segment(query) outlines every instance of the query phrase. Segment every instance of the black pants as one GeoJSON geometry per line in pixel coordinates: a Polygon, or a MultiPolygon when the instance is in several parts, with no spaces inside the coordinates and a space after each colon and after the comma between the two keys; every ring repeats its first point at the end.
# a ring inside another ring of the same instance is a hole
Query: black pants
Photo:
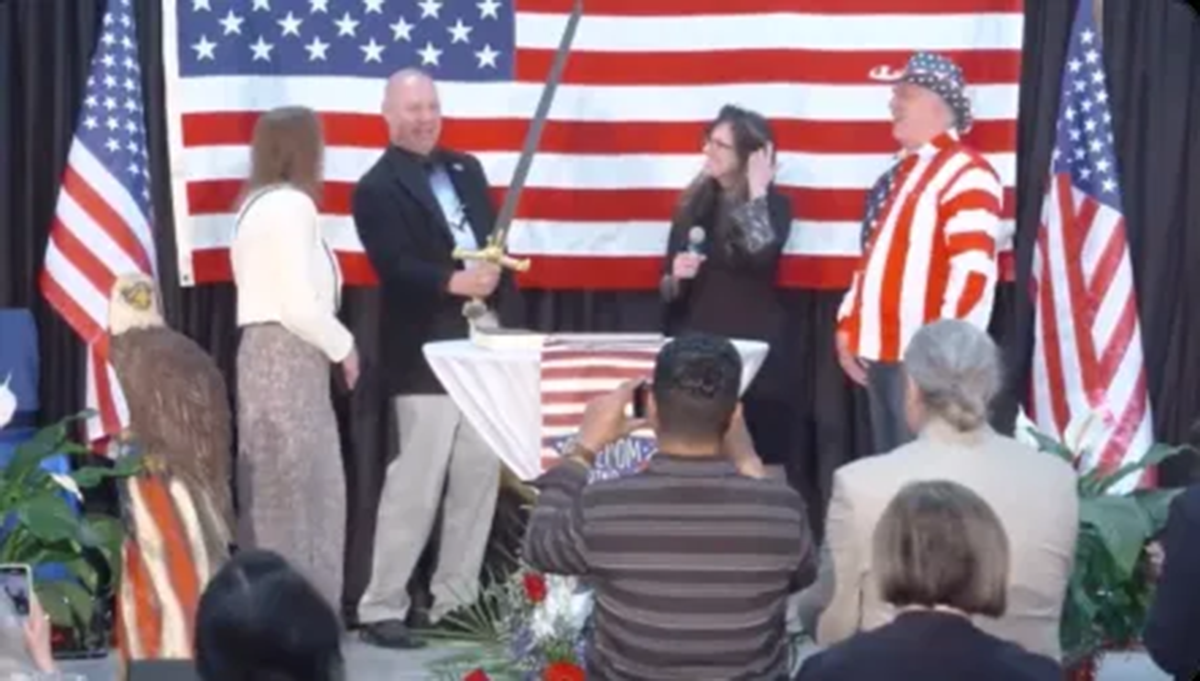
{"type": "Polygon", "coordinates": [[[916,438],[908,426],[905,410],[906,390],[907,381],[902,365],[898,363],[873,362],[868,365],[867,376],[867,386],[873,441],[873,454],[881,454],[889,452],[916,438]]]}

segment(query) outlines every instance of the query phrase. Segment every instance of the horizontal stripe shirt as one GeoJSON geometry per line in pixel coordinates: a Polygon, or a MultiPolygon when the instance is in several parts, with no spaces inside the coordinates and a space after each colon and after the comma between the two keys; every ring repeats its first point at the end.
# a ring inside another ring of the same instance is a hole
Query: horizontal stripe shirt
{"type": "Polygon", "coordinates": [[[781,679],[787,675],[785,616],[787,594],[810,584],[816,575],[814,550],[802,498],[782,481],[746,478],[724,457],[679,457],[659,452],[639,474],[589,485],[587,468],[569,459],[545,473],[535,484],[541,491],[527,530],[524,559],[536,569],[550,573],[583,576],[595,591],[595,629],[586,660],[589,679],[781,679]]]}
{"type": "Polygon", "coordinates": [[[877,224],[867,242],[851,286],[838,311],[838,330],[847,334],[851,353],[863,359],[898,363],[910,339],[923,326],[940,319],[953,318],[965,320],[985,330],[990,322],[998,276],[997,244],[1001,239],[1002,186],[995,170],[980,153],[963,145],[953,133],[945,133],[900,160],[893,188],[880,210],[877,224]]]}

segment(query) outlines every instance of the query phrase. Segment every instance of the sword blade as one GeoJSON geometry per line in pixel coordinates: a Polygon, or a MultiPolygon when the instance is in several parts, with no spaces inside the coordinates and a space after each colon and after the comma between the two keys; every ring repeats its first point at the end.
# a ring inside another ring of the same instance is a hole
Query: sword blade
{"type": "Polygon", "coordinates": [[[501,248],[505,246],[508,230],[514,218],[516,209],[530,170],[557,88],[561,81],[583,10],[583,0],[575,0],[553,61],[548,79],[542,92],[533,118],[530,123],[520,156],[493,229],[492,242],[501,248]]]}

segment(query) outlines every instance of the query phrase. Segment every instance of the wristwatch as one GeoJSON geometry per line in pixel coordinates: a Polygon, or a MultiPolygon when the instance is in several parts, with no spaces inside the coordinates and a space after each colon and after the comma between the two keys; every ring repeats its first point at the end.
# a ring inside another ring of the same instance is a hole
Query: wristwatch
{"type": "Polygon", "coordinates": [[[573,437],[564,447],[562,451],[562,457],[563,459],[576,461],[587,468],[591,468],[596,453],[579,441],[578,437],[573,437]]]}

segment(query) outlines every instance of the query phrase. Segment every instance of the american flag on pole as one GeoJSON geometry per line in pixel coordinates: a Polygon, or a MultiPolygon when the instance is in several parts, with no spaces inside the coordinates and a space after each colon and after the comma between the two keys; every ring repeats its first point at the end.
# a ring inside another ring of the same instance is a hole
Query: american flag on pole
{"type": "MultiPolygon", "coordinates": [[[[780,152],[779,186],[793,198],[796,219],[781,268],[782,285],[835,289],[847,287],[860,249],[860,227],[867,189],[890,164],[896,148],[888,118],[889,86],[870,81],[869,72],[882,65],[899,70],[914,50],[940,51],[964,67],[978,121],[967,141],[986,155],[1007,188],[1004,217],[1010,224],[1014,214],[1015,148],[1023,22],[1023,0],[589,0],[510,234],[510,249],[534,261],[522,284],[547,288],[648,289],[656,286],[673,203],[699,168],[703,127],[726,102],[757,109],[774,121],[780,152]]],[[[380,112],[383,78],[401,66],[423,66],[439,81],[445,117],[443,144],[479,155],[499,200],[512,174],[573,0],[164,0],[164,48],[174,207],[183,284],[227,281],[234,201],[249,168],[248,144],[257,115],[277,105],[307,105],[322,114],[328,145],[323,225],[351,284],[374,281],[349,216],[352,187],[387,144],[380,112]]]]}
{"type": "Polygon", "coordinates": [[[102,29],[91,63],[82,110],[70,148],[40,280],[43,295],[87,345],[87,406],[100,414],[88,422],[88,436],[93,441],[118,433],[128,422],[127,406],[120,385],[108,361],[108,317],[110,289],[119,275],[141,272],[154,278],[156,257],[151,225],[150,177],[135,21],[129,0],[111,0],[102,20],[102,29]]]}
{"type": "MultiPolygon", "coordinates": [[[[1041,431],[1067,437],[1068,426],[1077,431],[1091,414],[1097,415],[1097,444],[1081,467],[1108,470],[1140,459],[1153,443],[1151,411],[1148,399],[1138,315],[1114,143],[1100,38],[1091,2],[1080,2],[1072,29],[1062,82],[1062,95],[1050,176],[1033,263],[1036,326],[1030,414],[1041,431]]],[[[1133,475],[1123,483],[1127,489],[1139,481],[1133,475]]]]}
{"type": "MultiPolygon", "coordinates": [[[[551,339],[543,346],[541,360],[542,470],[554,464],[564,447],[580,428],[584,411],[589,401],[612,391],[625,381],[651,378],[657,355],[663,344],[664,339],[597,342],[580,339],[551,339]]],[[[593,479],[607,479],[638,471],[649,459],[656,449],[653,434],[639,432],[599,453],[593,469],[593,479]]]]}

